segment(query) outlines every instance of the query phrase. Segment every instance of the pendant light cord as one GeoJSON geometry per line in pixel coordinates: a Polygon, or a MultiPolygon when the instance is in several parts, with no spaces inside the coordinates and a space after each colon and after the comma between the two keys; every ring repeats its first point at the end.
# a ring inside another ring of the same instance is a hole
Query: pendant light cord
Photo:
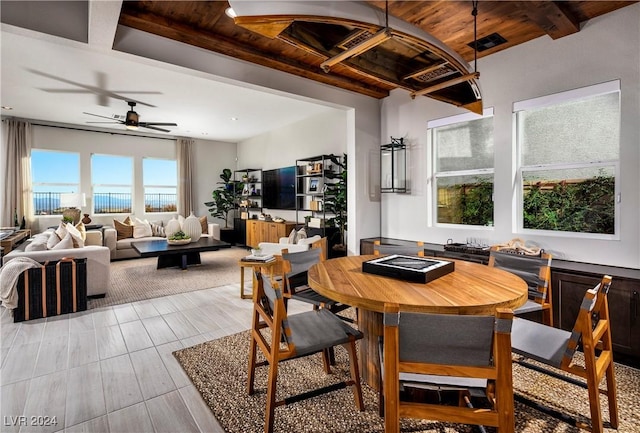
{"type": "Polygon", "coordinates": [[[477,22],[478,8],[477,10],[479,0],[472,0],[472,7],[473,5],[472,13],[474,21],[474,72],[477,72],[477,22]]]}
{"type": "Polygon", "coordinates": [[[387,28],[388,30],[389,25],[388,21],[389,13],[389,9],[388,0],[386,0],[385,3],[385,28],[387,28]]]}

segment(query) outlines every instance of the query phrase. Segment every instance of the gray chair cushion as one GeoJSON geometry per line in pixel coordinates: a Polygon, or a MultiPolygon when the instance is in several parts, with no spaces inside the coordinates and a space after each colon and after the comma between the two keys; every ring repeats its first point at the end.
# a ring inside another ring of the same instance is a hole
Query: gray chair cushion
{"type": "Polygon", "coordinates": [[[555,328],[531,321],[519,318],[514,318],[513,322],[511,339],[512,343],[512,351],[516,353],[536,360],[549,365],[559,368],[566,352],[568,343],[572,336],[571,332],[555,328]]]}
{"type": "Polygon", "coordinates": [[[349,342],[351,336],[356,339],[362,338],[363,334],[359,331],[353,328],[341,320],[327,309],[317,309],[319,310],[310,311],[289,316],[287,321],[291,332],[291,336],[290,340],[295,346],[296,352],[296,356],[302,356],[314,353],[324,349],[349,342]]]}

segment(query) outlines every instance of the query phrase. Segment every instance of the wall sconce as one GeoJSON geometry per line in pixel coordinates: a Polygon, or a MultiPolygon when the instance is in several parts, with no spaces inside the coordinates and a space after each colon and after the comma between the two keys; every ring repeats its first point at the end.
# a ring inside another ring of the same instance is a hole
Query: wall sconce
{"type": "Polygon", "coordinates": [[[407,193],[406,164],[406,146],[403,141],[403,138],[395,138],[391,137],[391,142],[381,146],[381,155],[380,159],[381,167],[381,193],[407,193]]]}

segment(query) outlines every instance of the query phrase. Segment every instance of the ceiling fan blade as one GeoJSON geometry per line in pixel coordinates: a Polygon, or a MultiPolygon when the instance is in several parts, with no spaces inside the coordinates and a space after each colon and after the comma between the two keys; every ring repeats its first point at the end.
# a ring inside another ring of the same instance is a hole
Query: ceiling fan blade
{"type": "Polygon", "coordinates": [[[141,127],[148,129],[156,130],[164,132],[170,132],[170,130],[153,126],[145,125],[139,123],[138,126],[141,127]]]}
{"type": "Polygon", "coordinates": [[[97,117],[108,119],[112,120],[112,121],[116,122],[125,123],[117,119],[114,119],[111,117],[100,115],[95,114],[86,112],[83,112],[83,114],[85,114],[97,117]]]}
{"type": "Polygon", "coordinates": [[[92,124],[122,124],[122,122],[115,120],[111,122],[93,121],[89,121],[85,123],[92,124]]]}
{"type": "Polygon", "coordinates": [[[139,122],[138,125],[141,126],[177,126],[177,124],[176,123],[172,123],[154,122],[139,122]]]}

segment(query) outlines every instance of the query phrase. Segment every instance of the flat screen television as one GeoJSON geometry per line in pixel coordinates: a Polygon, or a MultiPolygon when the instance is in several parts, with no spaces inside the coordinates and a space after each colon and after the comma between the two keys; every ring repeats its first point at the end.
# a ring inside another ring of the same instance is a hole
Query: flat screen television
{"type": "Polygon", "coordinates": [[[264,170],[262,174],[263,178],[263,202],[262,207],[271,209],[296,210],[295,202],[296,198],[295,196],[296,166],[291,166],[282,168],[270,170],[264,170]]]}

